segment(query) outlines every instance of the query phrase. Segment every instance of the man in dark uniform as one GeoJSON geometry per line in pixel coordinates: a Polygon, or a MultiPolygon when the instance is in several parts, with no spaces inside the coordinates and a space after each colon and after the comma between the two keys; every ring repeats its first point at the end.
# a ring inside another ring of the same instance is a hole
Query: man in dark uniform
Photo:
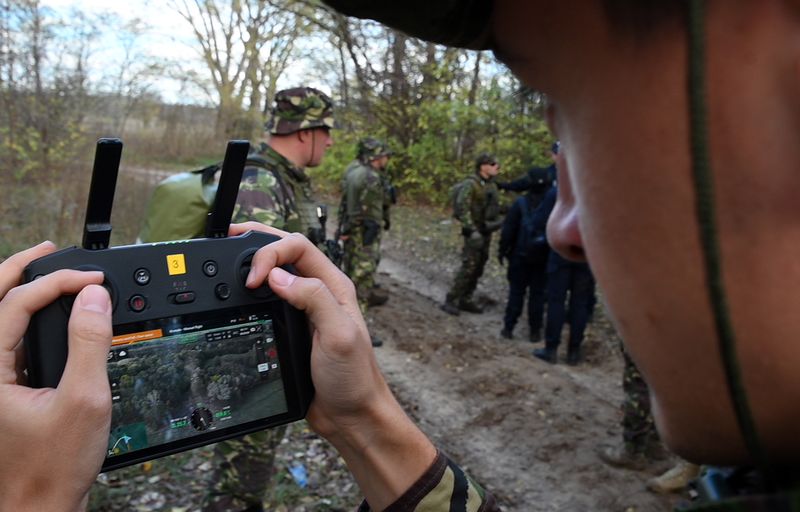
{"type": "MultiPolygon", "coordinates": [[[[533,356],[552,364],[557,362],[557,353],[564,324],[569,321],[569,340],[566,362],[571,365],[577,365],[581,358],[581,347],[589,311],[589,299],[594,290],[592,274],[587,263],[567,260],[555,251],[549,254],[547,266],[547,316],[545,332],[545,347],[533,350],[533,356]]],[[[557,187],[553,187],[546,195],[540,207],[541,214],[549,218],[555,204],[557,193],[557,187]]]]}
{"type": "Polygon", "coordinates": [[[547,216],[538,212],[538,208],[552,180],[547,169],[533,168],[527,175],[528,184],[527,193],[517,198],[510,208],[505,218],[501,232],[498,257],[501,263],[507,258],[508,262],[507,276],[509,285],[509,293],[501,336],[507,339],[513,339],[513,331],[524,305],[526,292],[528,293],[528,310],[529,340],[534,343],[540,340],[542,326],[546,280],[546,266],[550,250],[545,235],[547,216]]]}

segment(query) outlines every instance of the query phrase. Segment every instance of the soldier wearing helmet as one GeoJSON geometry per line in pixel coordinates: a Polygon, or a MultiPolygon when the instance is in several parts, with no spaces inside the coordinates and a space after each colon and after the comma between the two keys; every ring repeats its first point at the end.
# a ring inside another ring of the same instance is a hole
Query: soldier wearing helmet
{"type": "Polygon", "coordinates": [[[309,86],[277,91],[265,130],[266,140],[260,144],[259,150],[251,156],[249,165],[245,169],[233,219],[235,223],[254,220],[291,232],[300,232],[317,244],[324,240],[324,234],[318,226],[316,214],[317,203],[313,199],[310,179],[304,168],[318,166],[333,141],[329,131],[334,128],[333,101],[324,93],[309,86]]]}
{"type": "MultiPolygon", "coordinates": [[[[342,196],[339,211],[339,234],[344,243],[343,269],[356,286],[360,308],[364,314],[368,307],[380,305],[388,300],[386,293],[375,285],[375,275],[380,259],[381,231],[390,229],[391,184],[385,170],[392,152],[384,142],[370,136],[359,141],[357,149],[357,158],[346,168],[342,181],[342,196]]],[[[380,340],[373,335],[373,345],[380,346],[380,340]]]]}
{"type": "MultiPolygon", "coordinates": [[[[266,139],[255,153],[249,156],[240,187],[233,218],[234,222],[257,221],[291,232],[299,232],[316,244],[323,243],[325,236],[317,222],[316,211],[317,203],[313,198],[310,178],[304,168],[318,166],[332,143],[330,132],[334,125],[332,100],[325,93],[310,87],[300,87],[276,92],[269,119],[265,125],[266,139]]],[[[230,510],[260,510],[273,473],[274,451],[284,436],[286,426],[283,426],[215,444],[214,470],[208,495],[204,504],[204,512],[220,512],[230,510]]]]}

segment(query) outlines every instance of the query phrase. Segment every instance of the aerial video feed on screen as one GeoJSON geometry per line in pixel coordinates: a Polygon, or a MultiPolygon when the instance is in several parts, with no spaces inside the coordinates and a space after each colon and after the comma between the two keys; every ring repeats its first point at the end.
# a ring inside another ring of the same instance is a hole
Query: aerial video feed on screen
{"type": "Polygon", "coordinates": [[[251,314],[228,310],[214,313],[175,317],[149,322],[145,325],[131,325],[116,329],[108,360],[108,372],[113,402],[111,431],[107,455],[111,457],[280,414],[288,411],[272,321],[269,314],[263,312],[251,314]]]}

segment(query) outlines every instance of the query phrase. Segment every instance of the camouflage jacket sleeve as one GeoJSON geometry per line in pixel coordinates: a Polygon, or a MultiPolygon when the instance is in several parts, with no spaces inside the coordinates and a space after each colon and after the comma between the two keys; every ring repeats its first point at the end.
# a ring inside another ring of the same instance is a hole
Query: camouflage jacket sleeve
{"type": "MultiPolygon", "coordinates": [[[[499,508],[494,497],[476,483],[442,453],[438,452],[436,459],[429,469],[399,498],[387,508],[384,512],[500,512],[499,508]]],[[[357,512],[372,512],[366,500],[359,508],[357,512]]]]}
{"type": "Polygon", "coordinates": [[[476,219],[474,218],[473,203],[477,200],[476,193],[476,184],[472,178],[467,178],[467,183],[461,186],[455,199],[456,203],[456,209],[461,212],[459,219],[463,227],[473,230],[477,230],[476,219]]]}

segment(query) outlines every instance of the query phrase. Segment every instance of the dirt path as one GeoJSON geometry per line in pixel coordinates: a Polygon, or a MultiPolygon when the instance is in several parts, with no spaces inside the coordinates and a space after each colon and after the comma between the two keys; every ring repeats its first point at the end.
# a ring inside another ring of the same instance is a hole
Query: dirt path
{"type": "Polygon", "coordinates": [[[417,265],[402,243],[392,238],[386,240],[384,253],[378,281],[391,292],[390,302],[370,313],[370,327],[385,340],[385,346],[377,350],[380,365],[402,404],[428,435],[484,485],[496,493],[507,511],[595,510],[600,511],[670,511],[676,500],[650,494],[644,487],[652,473],[617,470],[604,465],[595,454],[597,445],[619,440],[619,404],[622,399],[621,382],[622,362],[612,328],[602,313],[588,331],[585,342],[586,360],[581,366],[549,365],[533,358],[525,329],[512,341],[499,338],[505,295],[499,295],[498,269],[487,268],[487,280],[478,291],[489,292],[500,300],[481,315],[464,313],[455,318],[438,310],[458,258],[456,253],[433,264],[417,265]]]}

